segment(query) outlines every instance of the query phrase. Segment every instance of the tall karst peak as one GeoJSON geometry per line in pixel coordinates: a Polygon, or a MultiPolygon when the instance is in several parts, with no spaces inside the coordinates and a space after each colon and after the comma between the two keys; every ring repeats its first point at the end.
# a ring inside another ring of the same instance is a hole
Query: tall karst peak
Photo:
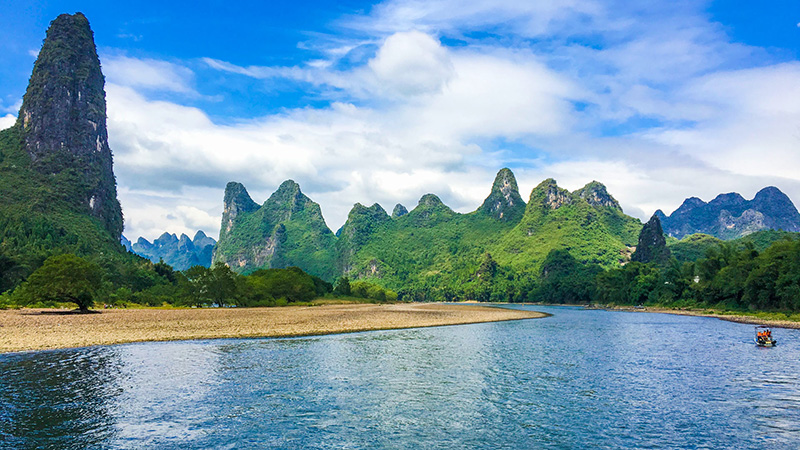
{"type": "Polygon", "coordinates": [[[254,202],[243,184],[236,182],[229,182],[226,186],[224,196],[224,205],[226,209],[229,207],[234,207],[240,210],[249,211],[257,209],[259,205],[255,201],[254,202]]]}
{"type": "Polygon", "coordinates": [[[237,217],[243,213],[248,213],[257,210],[260,205],[253,201],[246,189],[241,183],[235,182],[229,182],[226,186],[224,196],[223,205],[222,228],[225,232],[230,231],[237,217]]]}
{"type": "Polygon", "coordinates": [[[493,217],[500,220],[511,221],[517,221],[524,214],[525,204],[519,193],[518,186],[513,172],[507,168],[503,168],[497,174],[493,183],[490,194],[479,208],[480,211],[493,217]]]}
{"type": "Polygon", "coordinates": [[[348,220],[352,219],[359,216],[367,216],[372,217],[378,219],[388,219],[389,217],[388,213],[382,208],[380,204],[376,203],[369,207],[365,206],[360,203],[356,203],[351,209],[348,215],[348,220]]]}
{"type": "Polygon", "coordinates": [[[106,230],[119,239],[123,225],[121,209],[117,199],[116,184],[112,166],[112,155],[108,142],[104,80],[96,50],[93,33],[85,16],[79,12],[73,15],[63,14],[52,21],[32,72],[17,121],[33,169],[44,174],[58,174],[64,171],[74,171],[80,178],[69,195],[72,202],[102,222],[106,230]]]}
{"type": "Polygon", "coordinates": [[[351,270],[350,260],[356,252],[366,244],[374,233],[384,224],[391,221],[391,219],[387,212],[377,203],[369,207],[356,203],[350,211],[346,222],[337,233],[338,239],[336,243],[337,259],[337,270],[346,274],[351,270]]]}
{"type": "Polygon", "coordinates": [[[419,226],[423,226],[428,227],[433,225],[442,221],[448,221],[456,215],[454,211],[443,203],[439,197],[433,194],[429,193],[422,196],[419,201],[417,206],[413,210],[409,212],[408,217],[419,226]]]}
{"type": "Polygon", "coordinates": [[[539,205],[544,206],[552,210],[555,210],[565,205],[570,205],[573,201],[572,194],[565,189],[559,187],[555,179],[549,178],[542,182],[532,190],[530,198],[529,205],[539,205]]]}
{"type": "Polygon", "coordinates": [[[395,205],[395,206],[392,213],[392,218],[398,218],[408,214],[408,209],[403,205],[399,203],[395,205]]]}
{"type": "Polygon", "coordinates": [[[160,237],[154,240],[154,244],[159,245],[164,245],[177,243],[179,240],[176,234],[172,234],[168,232],[164,232],[160,237]]]}
{"type": "Polygon", "coordinates": [[[580,189],[575,192],[581,198],[594,207],[610,207],[621,211],[621,207],[615,198],[609,194],[604,184],[596,181],[592,181],[580,189]]]}
{"type": "Polygon", "coordinates": [[[631,257],[631,261],[646,263],[654,262],[660,264],[665,264],[671,256],[670,251],[667,247],[660,219],[654,214],[648,222],[643,227],[640,233],[638,243],[636,250],[631,257]]]}
{"type": "Polygon", "coordinates": [[[301,189],[298,183],[291,179],[283,182],[275,192],[270,197],[264,205],[273,208],[282,210],[283,214],[287,214],[287,219],[292,214],[300,211],[304,209],[309,205],[316,205],[313,201],[302,193],[301,189]]]}
{"type": "Polygon", "coordinates": [[[302,194],[299,184],[293,180],[289,179],[282,183],[273,195],[276,198],[288,199],[292,199],[302,194]]]}
{"type": "MultiPolygon", "coordinates": [[[[775,207],[784,208],[791,211],[796,209],[794,205],[789,198],[779,189],[773,186],[769,186],[762,189],[757,193],[752,201],[759,206],[775,207]]],[[[762,209],[761,207],[757,209],[762,209]]]]}

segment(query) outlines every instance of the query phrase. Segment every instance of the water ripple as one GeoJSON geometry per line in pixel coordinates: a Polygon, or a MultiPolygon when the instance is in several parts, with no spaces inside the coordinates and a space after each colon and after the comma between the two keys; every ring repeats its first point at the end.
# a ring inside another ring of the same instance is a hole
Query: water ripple
{"type": "Polygon", "coordinates": [[[573,308],[542,308],[555,316],[540,320],[362,333],[310,338],[149,343],[0,356],[0,448],[208,449],[291,448],[636,448],[799,448],[800,440],[800,332],[778,329],[782,346],[760,350],[751,343],[751,326],[694,317],[582,310],[573,308]]]}

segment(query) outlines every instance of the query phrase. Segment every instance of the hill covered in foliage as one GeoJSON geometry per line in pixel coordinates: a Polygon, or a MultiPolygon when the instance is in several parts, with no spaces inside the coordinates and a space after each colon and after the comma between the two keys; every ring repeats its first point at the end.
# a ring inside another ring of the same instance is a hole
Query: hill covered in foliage
{"type": "Polygon", "coordinates": [[[637,219],[627,216],[601,183],[593,182],[574,192],[560,188],[553,179],[545,180],[532,191],[527,204],[520,196],[514,174],[507,168],[498,173],[486,199],[477,210],[466,214],[457,213],[443,203],[435,194],[425,194],[411,211],[397,204],[391,217],[378,203],[368,207],[357,203],[349,213],[347,221],[334,236],[324,223],[318,205],[302,194],[298,185],[291,180],[286,182],[261,206],[253,202],[241,184],[229,183],[226,189],[222,229],[214,259],[228,264],[237,271],[245,273],[261,267],[283,267],[294,265],[323,278],[345,276],[369,281],[419,299],[438,300],[457,298],[486,279],[478,271],[490,260],[493,274],[504,273],[512,278],[536,271],[552,249],[564,249],[579,260],[611,267],[628,260],[631,247],[635,245],[641,224],[637,219]]]}

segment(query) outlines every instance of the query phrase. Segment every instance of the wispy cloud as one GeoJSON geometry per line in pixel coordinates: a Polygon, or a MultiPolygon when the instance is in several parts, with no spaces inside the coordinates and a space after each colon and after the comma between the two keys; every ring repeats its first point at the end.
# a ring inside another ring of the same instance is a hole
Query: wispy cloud
{"type": "Polygon", "coordinates": [[[109,82],[119,85],[126,86],[146,91],[165,91],[183,94],[198,95],[193,86],[194,74],[189,68],[170,62],[146,58],[142,59],[119,55],[103,55],[102,62],[102,69],[109,82]]]}

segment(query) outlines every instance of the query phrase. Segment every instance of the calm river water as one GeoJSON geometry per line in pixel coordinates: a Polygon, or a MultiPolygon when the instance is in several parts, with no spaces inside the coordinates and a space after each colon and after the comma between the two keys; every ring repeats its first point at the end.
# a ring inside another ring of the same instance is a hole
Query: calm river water
{"type": "Polygon", "coordinates": [[[387,448],[800,448],[800,331],[775,329],[779,347],[763,350],[752,345],[753,327],[713,319],[655,314],[597,311],[560,307],[533,307],[555,315],[536,320],[287,339],[216,340],[134,344],[0,356],[0,448],[108,449],[387,448]]]}

